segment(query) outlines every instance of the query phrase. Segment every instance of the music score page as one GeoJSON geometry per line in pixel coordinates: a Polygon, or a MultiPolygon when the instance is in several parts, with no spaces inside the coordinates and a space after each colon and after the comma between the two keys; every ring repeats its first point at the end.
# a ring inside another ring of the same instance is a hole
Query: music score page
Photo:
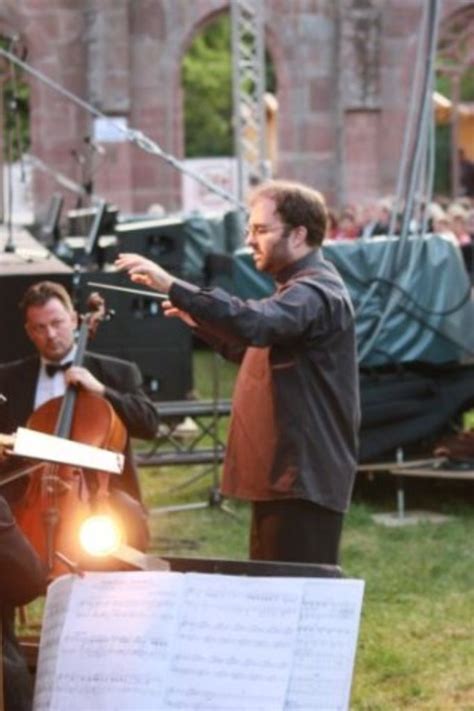
{"type": "Polygon", "coordinates": [[[89,573],[83,578],[63,577],[53,583],[47,597],[36,682],[34,711],[107,711],[119,708],[123,711],[273,711],[346,709],[348,705],[364,584],[356,580],[259,577],[163,572],[125,573],[89,573]]]}

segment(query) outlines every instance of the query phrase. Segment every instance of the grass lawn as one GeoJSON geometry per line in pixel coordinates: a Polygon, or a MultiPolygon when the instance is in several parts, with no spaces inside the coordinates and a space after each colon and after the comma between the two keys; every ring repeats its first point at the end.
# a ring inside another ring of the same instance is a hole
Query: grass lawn
{"type": "MultiPolygon", "coordinates": [[[[407,508],[422,508],[451,515],[445,524],[420,524],[398,528],[389,528],[373,523],[372,513],[395,509],[394,480],[385,475],[378,475],[375,481],[358,479],[351,508],[346,520],[342,544],[342,566],[345,575],[364,579],[366,586],[354,678],[351,709],[363,711],[387,711],[401,709],[435,711],[474,710],[474,514],[472,484],[435,481],[409,481],[407,487],[407,508]]],[[[152,516],[153,548],[157,553],[190,557],[246,558],[249,511],[247,504],[229,502],[239,518],[229,516],[217,507],[152,516]]],[[[192,502],[206,502],[213,479],[213,472],[202,475],[203,467],[141,469],[146,501],[151,507],[192,502]]],[[[195,366],[196,395],[203,398],[211,395],[212,375],[209,357],[205,352],[197,352],[195,366]]],[[[219,395],[229,397],[235,371],[233,367],[219,361],[219,395]]]]}
{"type": "MultiPolygon", "coordinates": [[[[465,485],[458,488],[442,487],[431,492],[414,491],[418,506],[422,497],[426,508],[450,514],[452,519],[443,525],[421,524],[399,528],[389,528],[373,523],[371,513],[394,509],[393,481],[381,477],[373,492],[362,485],[355,493],[355,498],[346,521],[342,544],[342,567],[346,576],[364,579],[366,585],[354,680],[351,708],[367,711],[384,711],[407,708],[434,711],[463,710],[474,709],[474,575],[473,556],[474,524],[473,508],[462,500],[473,492],[465,485]]],[[[187,557],[209,557],[246,559],[249,509],[246,504],[230,502],[238,518],[231,517],[216,507],[153,516],[153,548],[157,553],[187,557]]],[[[147,501],[153,506],[206,501],[213,477],[209,474],[177,492],[168,492],[199,473],[199,468],[177,468],[162,470],[142,469],[147,501]]]]}
{"type": "MultiPolygon", "coordinates": [[[[351,709],[355,711],[395,711],[400,709],[426,711],[474,711],[474,507],[472,483],[435,480],[409,480],[406,487],[406,509],[426,509],[450,515],[450,520],[442,525],[422,524],[397,528],[387,528],[373,523],[372,514],[395,509],[395,487],[393,478],[380,474],[372,481],[360,474],[356,484],[352,506],[346,519],[342,543],[341,563],[345,576],[363,579],[366,585],[353,685],[351,709]]],[[[231,501],[229,505],[238,517],[229,516],[216,506],[167,514],[161,513],[152,515],[153,551],[161,555],[188,557],[246,559],[249,516],[248,504],[231,501]]],[[[145,499],[150,508],[207,501],[215,474],[204,467],[144,468],[140,469],[145,499]]],[[[215,361],[203,350],[195,355],[195,390],[198,398],[210,398],[213,387],[213,362],[218,364],[220,398],[230,397],[236,368],[219,360],[215,361]]],[[[41,600],[32,606],[40,616],[41,600]]],[[[225,438],[225,420],[221,424],[225,438]]]]}

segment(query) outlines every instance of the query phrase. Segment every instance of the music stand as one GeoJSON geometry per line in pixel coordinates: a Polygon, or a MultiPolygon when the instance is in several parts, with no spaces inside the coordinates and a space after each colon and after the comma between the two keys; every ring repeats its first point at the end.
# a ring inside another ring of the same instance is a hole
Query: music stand
{"type": "Polygon", "coordinates": [[[46,245],[50,249],[56,250],[60,239],[60,220],[64,199],[62,193],[54,193],[50,201],[45,219],[39,230],[40,241],[46,245]]]}
{"type": "Polygon", "coordinates": [[[185,558],[165,555],[161,557],[147,554],[149,560],[148,569],[152,570],[156,560],[156,564],[163,560],[168,562],[171,571],[178,572],[189,572],[219,574],[227,575],[264,576],[341,578],[345,577],[339,565],[291,562],[271,561],[244,561],[228,559],[204,558],[185,558]]]}
{"type": "Polygon", "coordinates": [[[348,709],[365,581],[356,579],[342,580],[322,574],[318,566],[302,565],[300,574],[284,564],[276,564],[281,570],[258,571],[259,562],[239,562],[240,570],[227,571],[214,565],[215,561],[202,560],[205,575],[189,573],[196,568],[191,561],[182,573],[119,573],[111,580],[107,573],[81,581],[64,578],[48,591],[39,656],[37,676],[48,683],[36,687],[36,699],[49,709],[59,702],[60,707],[93,708],[98,697],[102,700],[101,707],[108,710],[123,706],[128,709],[143,708],[275,708],[348,709]],[[136,628],[137,610],[142,624],[140,635],[130,643],[128,631],[136,628]],[[110,675],[110,671],[118,662],[127,672],[125,689],[123,674],[110,675]],[[90,681],[91,656],[95,656],[97,677],[90,681]],[[159,644],[160,660],[150,658],[150,651],[159,644]],[[100,639],[96,637],[98,616],[101,620],[100,639]],[[121,626],[117,631],[117,609],[121,611],[121,626]]]}
{"type": "Polygon", "coordinates": [[[212,440],[212,460],[211,467],[207,468],[203,471],[170,490],[171,492],[180,490],[206,476],[211,470],[212,474],[212,484],[210,488],[207,501],[203,501],[176,505],[155,507],[151,509],[151,513],[173,513],[183,511],[217,507],[222,511],[235,518],[238,519],[238,515],[224,504],[224,498],[221,494],[219,484],[220,466],[219,447],[220,443],[218,430],[219,420],[219,355],[214,351],[212,355],[212,422],[210,431],[212,440]]]}
{"type": "Polygon", "coordinates": [[[103,471],[114,474],[121,474],[124,463],[124,455],[119,453],[45,433],[20,426],[17,430],[13,448],[13,454],[22,457],[62,464],[76,467],[103,471]]]}
{"type": "Polygon", "coordinates": [[[93,256],[97,250],[106,211],[106,201],[102,199],[99,202],[87,236],[84,248],[84,261],[86,264],[90,262],[93,256]]]}
{"type": "MultiPolygon", "coordinates": [[[[55,465],[62,464],[74,467],[105,471],[111,474],[118,475],[122,473],[125,455],[107,450],[27,428],[19,427],[15,434],[12,451],[12,455],[42,462],[28,467],[24,467],[0,480],[0,487],[30,473],[38,467],[42,468],[45,461],[55,465]]],[[[55,554],[54,533],[59,520],[59,511],[56,505],[46,507],[43,513],[43,518],[45,529],[46,553],[48,570],[52,571],[55,554]]]]}

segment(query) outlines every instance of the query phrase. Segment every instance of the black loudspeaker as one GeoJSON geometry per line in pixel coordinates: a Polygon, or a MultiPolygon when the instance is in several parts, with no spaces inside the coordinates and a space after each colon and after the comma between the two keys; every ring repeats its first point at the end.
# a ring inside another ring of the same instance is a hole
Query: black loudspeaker
{"type": "Polygon", "coordinates": [[[185,237],[182,222],[172,218],[158,219],[118,224],[115,231],[118,239],[119,252],[132,252],[140,254],[158,263],[165,269],[175,274],[181,274],[184,266],[184,249],[185,237]]]}
{"type": "Polygon", "coordinates": [[[117,238],[113,235],[104,235],[104,225],[108,222],[107,204],[104,200],[100,200],[95,210],[94,218],[91,222],[87,235],[83,237],[79,236],[67,237],[57,246],[56,253],[70,266],[80,265],[84,268],[90,268],[94,264],[101,269],[107,264],[113,263],[118,253],[117,248],[117,238]]]}
{"type": "MultiPolygon", "coordinates": [[[[136,362],[142,373],[146,392],[154,400],[180,400],[188,397],[193,388],[192,365],[192,337],[190,329],[178,319],[164,318],[159,301],[155,298],[105,289],[96,286],[83,290],[83,300],[93,291],[98,291],[105,299],[107,308],[114,312],[113,317],[100,326],[94,339],[90,344],[90,350],[136,362]]],[[[93,272],[83,275],[83,284],[87,286],[88,280],[111,286],[134,287],[124,274],[115,272],[93,272]]]]}
{"type": "MultiPolygon", "coordinates": [[[[89,344],[89,350],[134,361],[142,372],[147,393],[154,400],[175,400],[186,399],[193,387],[192,368],[192,339],[190,329],[177,319],[168,319],[164,317],[158,300],[104,289],[102,293],[109,308],[115,310],[115,316],[99,327],[96,337],[89,344]]],[[[71,293],[73,286],[73,270],[61,262],[53,255],[48,255],[38,243],[30,237],[22,240],[16,253],[0,253],[0,334],[0,363],[12,361],[34,353],[34,348],[25,334],[22,315],[17,307],[28,286],[39,281],[50,280],[62,283],[71,293]]],[[[87,297],[92,291],[101,291],[99,287],[87,287],[89,280],[108,285],[134,286],[125,275],[115,272],[94,271],[80,274],[80,302],[77,306],[79,312],[85,313],[87,297]]]]}
{"type": "MultiPolygon", "coordinates": [[[[68,236],[81,236],[88,235],[97,216],[97,206],[81,208],[67,211],[67,232],[68,236]]],[[[107,204],[101,219],[101,234],[113,233],[116,225],[118,214],[118,206],[107,204]]]]}
{"type": "Polygon", "coordinates": [[[152,347],[119,346],[113,347],[103,346],[94,343],[91,349],[96,352],[134,362],[139,366],[143,379],[144,389],[150,399],[155,401],[182,400],[188,399],[192,393],[192,376],[191,343],[187,344],[185,349],[181,347],[175,342],[167,345],[152,347]]]}
{"type": "Polygon", "coordinates": [[[204,270],[204,276],[206,285],[212,287],[220,287],[231,293],[235,293],[235,284],[234,259],[232,255],[220,253],[210,253],[205,257],[204,270]]]}

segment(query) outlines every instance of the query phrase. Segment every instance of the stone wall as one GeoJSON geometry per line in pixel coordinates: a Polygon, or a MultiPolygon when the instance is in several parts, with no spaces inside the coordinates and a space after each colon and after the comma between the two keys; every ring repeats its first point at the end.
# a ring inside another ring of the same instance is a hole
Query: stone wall
{"type": "MultiPolygon", "coordinates": [[[[277,176],[306,181],[322,190],[334,206],[394,192],[398,169],[424,0],[266,0],[266,41],[276,69],[279,103],[277,176]]],[[[19,32],[28,49],[27,60],[39,71],[107,116],[126,120],[129,127],[142,131],[160,146],[164,154],[183,159],[183,105],[180,78],[182,57],[196,33],[219,13],[230,11],[225,0],[3,0],[0,4],[0,25],[3,32],[19,32]]],[[[94,116],[36,79],[31,78],[31,151],[58,171],[82,184],[93,177],[96,192],[116,203],[123,211],[143,211],[156,202],[171,210],[180,207],[180,173],[164,159],[148,154],[125,139],[105,144],[105,155],[99,154],[87,139],[94,136],[94,116]]],[[[37,173],[35,185],[36,204],[38,213],[57,186],[50,177],[37,173]]],[[[444,0],[444,16],[472,4],[463,0],[444,0]]]]}

